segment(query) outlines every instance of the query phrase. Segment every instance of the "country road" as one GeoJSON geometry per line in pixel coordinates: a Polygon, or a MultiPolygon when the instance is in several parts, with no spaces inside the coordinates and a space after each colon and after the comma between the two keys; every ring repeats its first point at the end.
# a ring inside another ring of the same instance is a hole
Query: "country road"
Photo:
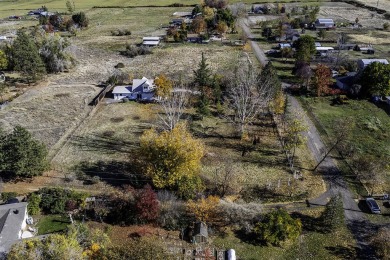
{"type": "MultiPolygon", "coordinates": [[[[318,172],[323,175],[323,178],[327,185],[327,191],[317,198],[310,200],[309,203],[313,205],[326,205],[329,197],[339,194],[342,198],[346,223],[357,242],[357,253],[358,259],[377,259],[374,250],[369,244],[369,239],[377,231],[378,226],[371,223],[365,218],[364,214],[359,208],[354,198],[342,176],[341,172],[338,168],[331,156],[328,156],[321,164],[318,168],[318,172]]],[[[288,108],[291,111],[295,111],[301,115],[303,120],[309,128],[305,135],[307,139],[307,144],[309,149],[317,163],[321,161],[323,154],[326,148],[315,126],[296,98],[288,94],[288,108]]],[[[254,38],[247,24],[247,22],[242,19],[238,22],[250,40],[250,42],[252,49],[260,63],[264,66],[268,61],[264,53],[257,43],[250,39],[254,38]]]]}

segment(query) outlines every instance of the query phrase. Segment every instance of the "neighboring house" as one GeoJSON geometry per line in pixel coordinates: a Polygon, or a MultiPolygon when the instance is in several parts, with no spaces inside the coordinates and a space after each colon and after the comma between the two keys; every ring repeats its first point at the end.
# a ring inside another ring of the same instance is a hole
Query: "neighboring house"
{"type": "Polygon", "coordinates": [[[289,43],[279,43],[278,46],[279,49],[290,48],[292,48],[291,44],[289,43]]]}
{"type": "Polygon", "coordinates": [[[359,59],[357,63],[358,65],[358,69],[359,71],[363,71],[365,67],[374,62],[377,62],[385,64],[389,64],[389,62],[385,59],[360,59],[360,61],[359,59]]]}
{"type": "Polygon", "coordinates": [[[14,203],[10,204],[0,205],[0,252],[7,252],[11,247],[14,243],[23,238],[28,238],[33,236],[32,232],[27,231],[27,218],[28,220],[27,208],[28,202],[23,202],[21,203],[14,203]]]}
{"type": "Polygon", "coordinates": [[[143,42],[142,44],[143,46],[152,47],[158,46],[160,43],[160,37],[143,37],[143,42]]]}
{"type": "Polygon", "coordinates": [[[187,34],[187,42],[197,43],[201,43],[202,41],[202,37],[198,34],[187,34]]]}
{"type": "Polygon", "coordinates": [[[328,19],[320,18],[315,21],[314,26],[317,29],[332,29],[336,27],[335,23],[334,23],[333,19],[328,19]]]}
{"type": "Polygon", "coordinates": [[[193,16],[191,11],[189,12],[175,12],[174,11],[173,16],[178,17],[188,18],[192,18],[193,16]]]}
{"type": "Polygon", "coordinates": [[[326,56],[328,52],[330,52],[334,50],[334,48],[332,47],[316,47],[316,53],[322,56],[326,56]]]}
{"type": "Polygon", "coordinates": [[[208,233],[207,226],[205,223],[201,222],[197,222],[195,225],[194,231],[192,239],[192,242],[197,244],[200,243],[207,243],[208,237],[208,233]]]}
{"type": "Polygon", "coordinates": [[[355,72],[350,72],[345,75],[346,76],[341,76],[336,78],[336,84],[338,88],[342,90],[346,90],[347,91],[355,82],[356,77],[357,73],[355,72]]]}
{"type": "Polygon", "coordinates": [[[154,88],[155,90],[154,80],[150,80],[145,77],[141,78],[143,79],[133,79],[133,82],[131,86],[116,86],[113,90],[112,92],[115,100],[120,100],[124,98],[128,98],[130,100],[151,101],[155,100],[154,95],[154,88]]]}

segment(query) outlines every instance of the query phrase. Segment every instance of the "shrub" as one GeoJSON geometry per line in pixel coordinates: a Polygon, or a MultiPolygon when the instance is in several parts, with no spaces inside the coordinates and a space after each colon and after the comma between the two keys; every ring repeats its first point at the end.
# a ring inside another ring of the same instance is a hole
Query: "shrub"
{"type": "Polygon", "coordinates": [[[324,226],[328,232],[334,231],[344,225],[344,213],[343,204],[340,195],[339,195],[332,197],[329,202],[326,206],[325,210],[321,216],[324,226]]]}
{"type": "Polygon", "coordinates": [[[159,208],[160,210],[159,204],[156,193],[153,190],[150,185],[147,184],[144,188],[136,191],[135,194],[135,202],[134,206],[136,215],[138,222],[143,223],[147,223],[155,221],[158,218],[159,214],[159,208]]]}
{"type": "Polygon", "coordinates": [[[31,193],[27,200],[28,202],[28,207],[27,205],[28,213],[31,215],[36,215],[40,213],[40,210],[41,196],[34,192],[35,193],[31,193]]]}
{"type": "Polygon", "coordinates": [[[120,68],[124,68],[126,66],[122,63],[119,63],[114,67],[118,69],[120,68]]]}
{"type": "Polygon", "coordinates": [[[89,20],[84,12],[79,12],[79,13],[72,15],[72,19],[76,25],[77,23],[81,28],[86,27],[88,27],[89,21],[89,20]]]}
{"type": "Polygon", "coordinates": [[[390,28],[390,24],[387,22],[383,24],[383,28],[384,30],[388,30],[390,28]]]}
{"type": "Polygon", "coordinates": [[[1,200],[4,202],[8,201],[9,199],[14,198],[18,195],[17,194],[16,192],[2,192],[1,195],[1,200]]]}
{"type": "Polygon", "coordinates": [[[46,213],[57,214],[65,213],[67,209],[67,203],[70,208],[71,204],[67,202],[72,200],[77,204],[72,208],[76,208],[81,207],[85,199],[88,195],[85,193],[76,192],[69,189],[57,188],[41,188],[38,192],[41,196],[41,201],[40,206],[42,210],[46,213]]]}
{"type": "Polygon", "coordinates": [[[295,239],[299,236],[302,230],[302,225],[300,219],[295,219],[290,216],[286,210],[282,209],[277,210],[272,212],[265,215],[263,219],[255,225],[254,232],[259,238],[257,239],[266,244],[270,244],[280,246],[282,242],[295,239]]]}

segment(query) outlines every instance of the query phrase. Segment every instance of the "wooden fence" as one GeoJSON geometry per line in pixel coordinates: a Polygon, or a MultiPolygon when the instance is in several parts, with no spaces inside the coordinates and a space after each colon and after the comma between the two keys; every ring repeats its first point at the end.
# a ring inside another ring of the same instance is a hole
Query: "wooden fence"
{"type": "Polygon", "coordinates": [[[114,87],[114,85],[112,84],[108,84],[110,85],[105,86],[99,94],[95,97],[91,103],[91,105],[96,106],[103,100],[107,93],[113,89],[114,87]]]}

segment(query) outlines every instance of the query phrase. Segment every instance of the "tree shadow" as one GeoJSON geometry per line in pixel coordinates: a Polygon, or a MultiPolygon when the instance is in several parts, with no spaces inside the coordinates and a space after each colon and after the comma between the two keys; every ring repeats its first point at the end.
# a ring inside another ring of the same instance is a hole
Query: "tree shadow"
{"type": "Polygon", "coordinates": [[[352,233],[354,237],[358,242],[359,247],[356,248],[356,253],[359,257],[359,259],[377,259],[376,256],[374,248],[368,243],[378,230],[378,225],[376,225],[366,220],[354,220],[350,221],[347,221],[347,225],[349,229],[352,233]]]}
{"type": "Polygon", "coordinates": [[[341,259],[355,259],[356,257],[356,248],[352,247],[352,248],[341,246],[327,246],[329,247],[325,247],[331,254],[336,256],[341,259]]]}
{"type": "Polygon", "coordinates": [[[113,137],[114,132],[108,131],[102,134],[93,134],[86,136],[74,136],[70,141],[71,144],[78,147],[82,150],[87,151],[92,151],[104,153],[121,153],[128,154],[132,152],[136,147],[137,143],[132,140],[125,140],[113,137]]]}
{"type": "Polygon", "coordinates": [[[108,162],[100,161],[92,163],[88,162],[83,162],[79,164],[76,169],[85,176],[78,176],[84,180],[87,184],[91,182],[91,177],[97,176],[102,181],[114,186],[130,185],[137,188],[142,188],[146,183],[150,181],[142,174],[138,172],[139,167],[135,163],[129,162],[117,161],[113,160],[108,162]]]}
{"type": "Polygon", "coordinates": [[[290,214],[293,218],[297,218],[301,220],[302,224],[303,231],[313,232],[326,233],[327,233],[326,227],[325,229],[322,219],[320,218],[322,217],[317,218],[302,214],[303,213],[298,212],[294,212],[290,214]]]}

